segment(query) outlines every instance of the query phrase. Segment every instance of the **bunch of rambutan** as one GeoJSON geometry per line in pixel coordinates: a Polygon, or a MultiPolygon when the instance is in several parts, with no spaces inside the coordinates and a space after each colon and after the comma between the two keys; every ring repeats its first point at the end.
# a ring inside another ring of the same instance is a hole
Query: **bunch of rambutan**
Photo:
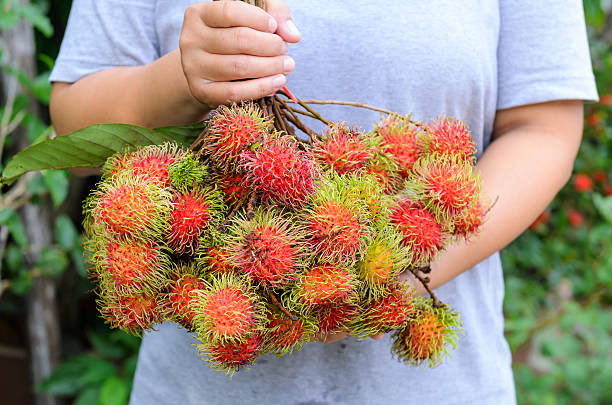
{"type": "Polygon", "coordinates": [[[86,251],[92,276],[98,281],[98,304],[103,317],[112,325],[138,335],[162,321],[174,321],[197,336],[199,352],[216,368],[231,373],[252,365],[263,353],[288,354],[309,342],[340,331],[363,338],[383,333],[394,333],[393,354],[408,363],[437,365],[456,342],[460,326],[459,315],[433,297],[422,297],[400,277],[405,272],[418,275],[454,237],[468,238],[477,233],[486,213],[487,204],[480,193],[480,181],[475,168],[475,146],[464,123],[444,116],[425,125],[412,121],[409,116],[392,115],[382,119],[373,132],[364,133],[343,123],[333,123],[309,143],[274,128],[273,120],[254,103],[218,108],[211,116],[198,150],[192,152],[170,144],[149,146],[112,156],[103,167],[102,179],[85,204],[86,251]]]}

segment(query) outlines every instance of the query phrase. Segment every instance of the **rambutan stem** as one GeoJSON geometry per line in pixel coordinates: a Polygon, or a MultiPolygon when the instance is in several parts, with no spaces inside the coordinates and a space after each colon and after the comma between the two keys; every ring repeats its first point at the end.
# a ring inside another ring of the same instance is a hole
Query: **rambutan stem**
{"type": "Polygon", "coordinates": [[[288,310],[284,308],[276,296],[270,291],[266,288],[266,291],[269,297],[273,304],[279,308],[292,322],[294,322],[298,320],[298,316],[291,314],[288,310]]]}
{"type": "MultiPolygon", "coordinates": [[[[368,105],[363,103],[357,102],[344,101],[336,100],[323,100],[309,99],[307,100],[299,100],[298,104],[306,108],[310,112],[314,111],[309,107],[307,107],[308,104],[331,105],[341,105],[350,106],[367,109],[391,115],[395,115],[398,113],[385,109],[368,105]]],[[[285,102],[294,102],[289,99],[285,102]]]]}
{"type": "Polygon", "coordinates": [[[427,274],[432,271],[430,266],[426,266],[422,269],[418,268],[410,268],[411,273],[419,280],[432,299],[433,301],[433,305],[436,309],[442,306],[440,301],[433,292],[429,286],[430,278],[428,277],[423,277],[418,273],[421,272],[427,274]]]}

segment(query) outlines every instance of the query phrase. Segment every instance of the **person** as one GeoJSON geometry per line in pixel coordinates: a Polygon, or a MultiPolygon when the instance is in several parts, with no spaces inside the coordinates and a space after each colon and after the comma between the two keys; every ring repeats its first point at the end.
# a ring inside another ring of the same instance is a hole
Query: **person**
{"type": "MultiPolygon", "coordinates": [[[[511,355],[503,334],[503,276],[498,251],[519,235],[542,211],[569,178],[582,134],[582,100],[598,99],[590,61],[581,1],[557,0],[438,1],[410,2],[400,0],[332,2],[326,1],[268,0],[267,12],[238,1],[202,2],[183,0],[74,0],[65,38],[52,75],[51,117],[59,136],[94,123],[121,122],[153,127],[197,122],[218,105],[270,95],[286,84],[299,98],[322,98],[364,102],[425,120],[444,114],[466,121],[477,144],[484,193],[497,201],[478,237],[469,242],[456,242],[432,263],[432,283],[439,297],[461,313],[465,332],[452,356],[437,368],[410,367],[396,361],[390,354],[390,338],[360,342],[342,335],[329,338],[327,344],[309,343],[300,351],[282,358],[264,357],[252,369],[239,371],[232,379],[210,368],[197,357],[193,336],[171,323],[143,336],[130,404],[412,404],[512,404],[516,402],[511,367],[511,355]]],[[[368,130],[379,117],[378,113],[338,106],[316,107],[328,120],[343,120],[368,130]]]]}

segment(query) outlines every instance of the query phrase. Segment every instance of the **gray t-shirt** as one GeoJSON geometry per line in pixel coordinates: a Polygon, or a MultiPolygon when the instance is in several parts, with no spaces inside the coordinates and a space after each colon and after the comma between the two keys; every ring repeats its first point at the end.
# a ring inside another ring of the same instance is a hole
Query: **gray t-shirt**
{"type": "MultiPolygon", "coordinates": [[[[581,2],[577,0],[503,0],[425,1],[388,0],[383,2],[362,1],[287,0],[303,40],[289,49],[297,65],[287,85],[298,97],[360,101],[404,113],[413,112],[416,119],[427,119],[444,113],[464,120],[471,128],[480,156],[490,141],[496,110],[559,99],[596,100],[597,95],[590,63],[581,2]]],[[[253,369],[241,371],[230,380],[223,373],[211,370],[196,354],[194,338],[173,324],[165,324],[144,337],[130,403],[134,405],[175,404],[438,404],[514,404],[515,398],[511,368],[511,355],[503,334],[502,302],[504,289],[499,254],[495,254],[437,290],[440,297],[461,312],[465,333],[452,357],[436,369],[407,367],[390,356],[390,340],[357,342],[354,338],[328,345],[313,342],[291,356],[280,358],[269,356],[259,360],[253,369]]],[[[75,0],[62,48],[50,80],[73,82],[92,72],[115,66],[147,64],[177,47],[184,9],[195,0],[75,0]]],[[[336,106],[316,107],[327,119],[348,121],[368,129],[378,117],[377,113],[336,106]]]]}

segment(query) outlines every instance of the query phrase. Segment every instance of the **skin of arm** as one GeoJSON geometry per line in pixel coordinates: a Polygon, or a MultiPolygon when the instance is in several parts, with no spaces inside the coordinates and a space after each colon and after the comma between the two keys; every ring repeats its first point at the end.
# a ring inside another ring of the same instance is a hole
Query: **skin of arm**
{"type": "MultiPolygon", "coordinates": [[[[455,242],[439,255],[431,265],[430,286],[434,289],[446,283],[506,246],[522,233],[546,207],[569,179],[582,137],[583,127],[583,101],[565,100],[528,105],[497,111],[492,141],[477,164],[482,182],[482,191],[491,201],[498,200],[488,214],[478,236],[466,241],[455,242]]],[[[415,287],[419,294],[426,293],[419,282],[406,272],[403,278],[415,287]]],[[[345,338],[347,334],[339,333],[328,336],[323,342],[330,343],[345,338]]]]}

